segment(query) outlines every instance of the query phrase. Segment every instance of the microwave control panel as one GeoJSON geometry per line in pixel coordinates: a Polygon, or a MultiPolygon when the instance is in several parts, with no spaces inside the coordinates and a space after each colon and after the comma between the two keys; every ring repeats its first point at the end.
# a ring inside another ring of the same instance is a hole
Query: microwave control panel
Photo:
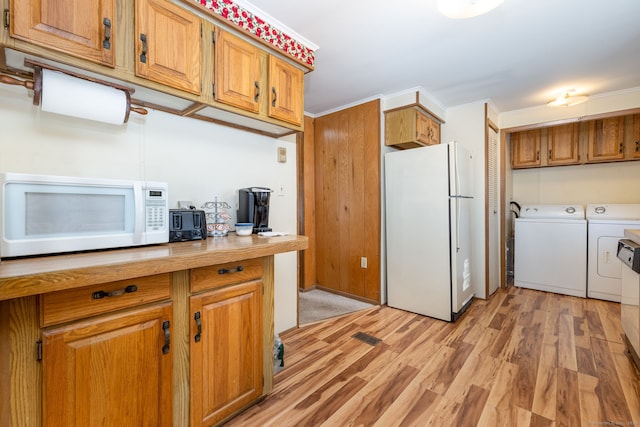
{"type": "Polygon", "coordinates": [[[154,230],[158,231],[166,228],[167,207],[166,192],[164,189],[145,188],[145,195],[146,219],[146,226],[147,230],[154,230]]]}

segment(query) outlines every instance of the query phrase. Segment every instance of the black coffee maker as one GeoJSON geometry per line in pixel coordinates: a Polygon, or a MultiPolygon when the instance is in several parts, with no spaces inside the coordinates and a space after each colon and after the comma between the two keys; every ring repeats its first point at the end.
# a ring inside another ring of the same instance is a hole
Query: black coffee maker
{"type": "Polygon", "coordinates": [[[237,223],[254,223],[253,234],[273,230],[268,227],[269,205],[271,189],[262,187],[252,187],[239,189],[239,208],[237,214],[237,223]]]}

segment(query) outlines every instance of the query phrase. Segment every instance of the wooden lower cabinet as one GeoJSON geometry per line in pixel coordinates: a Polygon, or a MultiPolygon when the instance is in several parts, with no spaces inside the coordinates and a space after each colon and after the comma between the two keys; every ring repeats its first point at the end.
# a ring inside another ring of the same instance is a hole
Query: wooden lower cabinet
{"type": "Polygon", "coordinates": [[[43,427],[144,426],[172,426],[172,368],[171,333],[172,305],[168,302],[140,309],[135,309],[108,316],[79,321],[63,326],[44,330],[42,336],[43,427]]]}
{"type": "Polygon", "coordinates": [[[254,280],[249,282],[222,288],[192,296],[190,303],[192,322],[190,340],[191,427],[215,425],[260,397],[263,392],[262,296],[263,290],[263,280],[254,280]]]}
{"type": "Polygon", "coordinates": [[[218,425],[271,391],[273,387],[273,351],[274,257],[270,255],[87,286],[80,286],[43,294],[0,301],[0,427],[6,427],[190,427],[218,425]]]}

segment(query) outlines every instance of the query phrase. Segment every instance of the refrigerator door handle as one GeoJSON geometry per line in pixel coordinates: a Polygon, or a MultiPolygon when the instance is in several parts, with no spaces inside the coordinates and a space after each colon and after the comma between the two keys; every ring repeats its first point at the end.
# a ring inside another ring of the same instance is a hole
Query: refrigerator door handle
{"type": "Polygon", "coordinates": [[[456,197],[456,231],[455,229],[456,235],[456,252],[457,254],[460,250],[459,236],[460,218],[461,214],[460,213],[460,199],[456,197]]]}

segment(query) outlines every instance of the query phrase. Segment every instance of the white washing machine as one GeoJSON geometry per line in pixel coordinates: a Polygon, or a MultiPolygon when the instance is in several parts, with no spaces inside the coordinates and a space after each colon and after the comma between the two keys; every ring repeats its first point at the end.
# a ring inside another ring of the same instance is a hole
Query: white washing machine
{"type": "Polygon", "coordinates": [[[515,218],[515,243],[514,284],[519,287],[539,290],[581,297],[586,297],[587,291],[586,281],[587,273],[587,224],[583,205],[524,205],[521,210],[519,218],[515,218]]]}
{"type": "Polygon", "coordinates": [[[616,255],[619,240],[624,237],[624,229],[640,229],[640,204],[588,204],[586,212],[586,216],[588,223],[588,272],[587,281],[588,297],[617,302],[621,302],[621,284],[622,264],[616,255]]]}

